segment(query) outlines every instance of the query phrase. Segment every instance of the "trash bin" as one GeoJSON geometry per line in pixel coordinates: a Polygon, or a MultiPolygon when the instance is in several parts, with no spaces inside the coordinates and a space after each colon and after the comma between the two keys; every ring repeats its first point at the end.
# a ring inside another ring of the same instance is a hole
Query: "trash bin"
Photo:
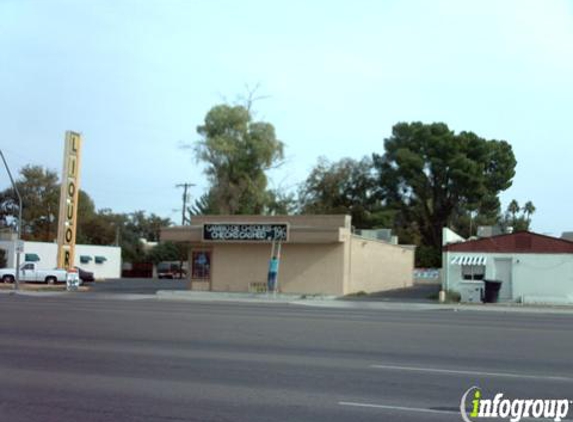
{"type": "Polygon", "coordinates": [[[460,287],[459,291],[460,295],[460,301],[463,303],[481,303],[483,295],[484,287],[484,281],[468,281],[470,280],[460,282],[460,287]]]}
{"type": "Polygon", "coordinates": [[[497,303],[499,299],[499,292],[501,288],[502,281],[496,280],[484,280],[485,286],[484,303],[497,303]]]}

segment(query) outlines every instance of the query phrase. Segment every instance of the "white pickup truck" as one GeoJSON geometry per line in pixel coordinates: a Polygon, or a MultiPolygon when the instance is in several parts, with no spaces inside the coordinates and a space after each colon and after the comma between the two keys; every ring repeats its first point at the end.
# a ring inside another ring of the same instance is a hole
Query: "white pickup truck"
{"type": "MultiPolygon", "coordinates": [[[[20,267],[20,272],[19,276],[20,281],[29,282],[44,282],[48,284],[53,284],[57,282],[66,282],[67,273],[66,270],[60,269],[50,269],[46,270],[38,269],[36,263],[32,262],[24,262],[20,267]]],[[[0,270],[0,280],[4,283],[12,283],[15,279],[16,270],[13,268],[4,268],[0,270]]]]}

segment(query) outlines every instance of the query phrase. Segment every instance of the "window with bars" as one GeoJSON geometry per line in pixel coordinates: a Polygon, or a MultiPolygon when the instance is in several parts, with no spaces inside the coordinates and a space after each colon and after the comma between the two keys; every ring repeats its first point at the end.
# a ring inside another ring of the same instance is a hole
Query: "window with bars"
{"type": "Polygon", "coordinates": [[[461,265],[462,278],[465,280],[483,280],[485,276],[485,265],[461,265]]]}
{"type": "Polygon", "coordinates": [[[210,280],[211,276],[211,251],[192,251],[192,278],[200,280],[210,280]]]}

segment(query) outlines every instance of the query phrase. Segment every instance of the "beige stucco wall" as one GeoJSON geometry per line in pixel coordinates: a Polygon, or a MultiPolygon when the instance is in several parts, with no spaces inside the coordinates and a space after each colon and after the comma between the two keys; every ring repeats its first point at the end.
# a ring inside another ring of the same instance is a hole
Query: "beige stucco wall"
{"type": "MultiPolygon", "coordinates": [[[[282,245],[282,253],[279,272],[279,287],[281,292],[290,293],[343,295],[343,283],[344,247],[343,243],[323,244],[295,244],[287,243],[282,245]]],[[[266,283],[267,279],[268,264],[270,256],[270,244],[239,244],[220,243],[212,245],[212,291],[222,291],[243,292],[248,290],[249,283],[266,283]]]]}
{"type": "Polygon", "coordinates": [[[366,239],[356,236],[352,236],[346,247],[348,266],[348,276],[344,294],[348,294],[363,291],[367,293],[411,286],[413,285],[414,253],[414,249],[390,244],[384,242],[366,239]]]}
{"type": "Polygon", "coordinates": [[[166,228],[161,231],[161,241],[185,242],[191,246],[191,250],[208,249],[212,251],[211,266],[211,284],[205,283],[195,286],[205,289],[210,287],[214,291],[246,292],[251,283],[266,283],[271,244],[266,242],[203,241],[202,237],[203,223],[289,223],[289,239],[283,243],[279,275],[279,290],[285,293],[340,295],[361,291],[372,292],[408,286],[412,285],[414,261],[414,249],[393,245],[384,242],[357,237],[351,234],[351,216],[339,215],[266,216],[194,216],[190,226],[166,228]]]}

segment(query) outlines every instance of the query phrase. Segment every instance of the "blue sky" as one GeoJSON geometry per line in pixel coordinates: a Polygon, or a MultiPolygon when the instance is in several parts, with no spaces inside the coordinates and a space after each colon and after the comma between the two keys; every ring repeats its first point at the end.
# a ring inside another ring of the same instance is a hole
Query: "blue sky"
{"type": "MultiPolygon", "coordinates": [[[[274,124],[279,138],[286,143],[287,164],[272,173],[272,186],[290,190],[302,182],[321,154],[334,161],[347,155],[356,158],[383,151],[383,142],[397,121],[443,121],[456,131],[469,130],[489,139],[503,139],[511,142],[519,164],[513,187],[502,195],[503,202],[532,200],[537,207],[533,230],[557,235],[573,228],[572,166],[573,30],[573,0],[455,1],[252,1],[0,0],[0,145],[14,170],[28,163],[44,165],[60,172],[64,132],[71,129],[84,133],[82,186],[93,198],[98,208],[110,208],[121,213],[143,209],[179,221],[181,191],[174,186],[185,181],[198,184],[190,191],[195,198],[205,190],[206,181],[199,164],[178,145],[199,140],[195,130],[211,106],[224,101],[235,102],[248,86],[260,85],[259,93],[269,97],[256,103],[257,116],[274,124]]],[[[7,177],[1,176],[0,185],[7,186],[7,177]]]]}

